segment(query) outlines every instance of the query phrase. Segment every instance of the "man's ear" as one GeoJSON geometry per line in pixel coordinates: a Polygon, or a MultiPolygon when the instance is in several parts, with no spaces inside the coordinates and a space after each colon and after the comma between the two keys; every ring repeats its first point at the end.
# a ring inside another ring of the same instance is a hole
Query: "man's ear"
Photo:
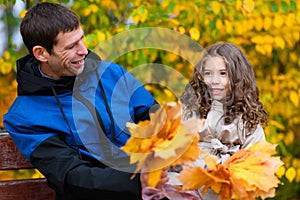
{"type": "Polygon", "coordinates": [[[48,52],[44,47],[40,46],[34,46],[33,49],[33,51],[32,51],[35,58],[41,62],[47,62],[48,60],[49,54],[48,52]]]}

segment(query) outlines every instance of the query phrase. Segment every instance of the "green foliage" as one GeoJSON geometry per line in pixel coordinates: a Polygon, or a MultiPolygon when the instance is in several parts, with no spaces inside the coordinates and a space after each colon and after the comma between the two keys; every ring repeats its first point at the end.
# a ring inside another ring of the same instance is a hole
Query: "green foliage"
{"type": "MultiPolygon", "coordinates": [[[[183,1],[175,0],[96,0],[83,0],[75,1],[71,8],[79,15],[86,34],[85,41],[88,48],[93,49],[98,45],[112,37],[129,30],[145,27],[156,27],[167,28],[186,35],[204,47],[219,41],[229,41],[239,46],[248,57],[254,68],[262,100],[269,115],[269,126],[265,128],[267,140],[278,144],[278,153],[286,164],[280,170],[279,176],[284,184],[278,188],[275,199],[297,199],[300,192],[300,131],[300,74],[299,70],[300,64],[300,1],[292,0],[259,1],[247,0],[230,0],[220,1],[198,0],[183,1]]],[[[172,68],[181,73],[184,77],[189,78],[194,67],[180,56],[170,52],[157,49],[138,49],[122,54],[114,60],[130,70],[147,63],[159,63],[172,68]]],[[[0,94],[1,114],[5,112],[12,100],[9,94],[14,93],[16,88],[13,75],[15,71],[15,59],[23,55],[25,51],[15,52],[12,43],[0,61],[0,79],[7,87],[1,90],[0,94]]],[[[176,99],[173,91],[164,86],[174,84],[174,74],[165,73],[162,82],[146,86],[160,102],[176,99]]],[[[10,13],[10,7],[15,1],[0,1],[5,7],[8,16],[14,18],[10,13]]],[[[145,71],[146,78],[153,78],[153,73],[145,71]]],[[[13,21],[13,26],[17,26],[18,19],[8,19],[13,21]]],[[[130,47],[130,41],[124,41],[125,48],[130,47]]],[[[28,1],[29,5],[33,5],[34,1],[28,1]]],[[[112,48],[112,51],[118,51],[119,48],[112,48]]],[[[180,84],[175,87],[183,88],[180,84]]]]}

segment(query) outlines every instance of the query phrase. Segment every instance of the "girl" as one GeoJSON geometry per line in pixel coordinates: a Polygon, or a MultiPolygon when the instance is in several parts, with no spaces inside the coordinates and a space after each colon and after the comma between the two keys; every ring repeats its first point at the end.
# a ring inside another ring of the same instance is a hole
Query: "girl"
{"type": "MultiPolygon", "coordinates": [[[[184,106],[183,117],[184,121],[193,118],[201,119],[205,123],[199,128],[200,138],[199,146],[206,152],[216,156],[219,163],[223,163],[234,153],[243,148],[249,147],[255,143],[265,139],[264,132],[262,126],[267,124],[267,115],[259,98],[259,92],[256,83],[254,72],[247,58],[238,47],[230,43],[217,43],[208,47],[204,53],[200,61],[195,67],[193,76],[180,99],[184,106]]],[[[211,191],[202,199],[212,199],[217,198],[211,191]]],[[[194,164],[205,166],[201,158],[194,164]]]]}
{"type": "MultiPolygon", "coordinates": [[[[230,43],[217,43],[210,46],[204,51],[201,59],[195,68],[192,78],[186,88],[179,100],[184,104],[182,120],[199,119],[199,128],[200,140],[199,145],[202,151],[199,159],[192,165],[206,167],[202,158],[207,152],[217,157],[218,163],[223,163],[234,153],[243,148],[249,147],[255,143],[265,139],[264,132],[262,126],[267,124],[267,115],[259,98],[259,92],[256,83],[254,72],[247,58],[238,47],[230,43]]],[[[211,190],[206,193],[205,196],[201,196],[201,187],[198,195],[201,197],[195,197],[195,193],[188,197],[181,199],[193,199],[214,200],[219,197],[211,190]]],[[[159,190],[153,191],[149,191],[143,190],[144,195],[144,199],[160,199],[160,197],[164,197],[159,190]],[[145,195],[148,192],[152,195],[145,195]]],[[[171,168],[168,175],[170,180],[168,184],[180,185],[174,173],[180,171],[182,167],[171,168]]],[[[166,189],[169,186],[165,185],[166,189]]],[[[187,191],[186,195],[190,194],[187,191]]]]}

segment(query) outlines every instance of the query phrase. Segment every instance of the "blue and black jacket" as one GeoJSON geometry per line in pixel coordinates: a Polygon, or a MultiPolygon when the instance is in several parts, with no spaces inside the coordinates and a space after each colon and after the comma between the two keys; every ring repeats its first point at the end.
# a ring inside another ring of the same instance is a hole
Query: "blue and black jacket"
{"type": "Polygon", "coordinates": [[[141,199],[139,178],[131,179],[133,167],[129,165],[128,157],[118,148],[124,145],[130,136],[126,128],[126,123],[149,119],[149,110],[156,102],[149,92],[131,75],[119,65],[104,61],[90,51],[85,60],[85,69],[80,75],[72,77],[63,77],[56,80],[43,77],[40,72],[38,63],[30,54],[17,61],[18,96],[8,112],[4,117],[4,125],[19,149],[26,157],[47,179],[48,185],[56,191],[57,199],[141,199]]]}

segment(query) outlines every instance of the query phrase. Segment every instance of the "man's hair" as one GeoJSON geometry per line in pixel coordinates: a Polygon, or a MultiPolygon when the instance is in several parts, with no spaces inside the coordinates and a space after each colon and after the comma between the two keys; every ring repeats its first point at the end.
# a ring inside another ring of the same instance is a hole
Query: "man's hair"
{"type": "Polygon", "coordinates": [[[39,3],[32,7],[26,14],[24,18],[21,23],[20,30],[24,43],[30,53],[32,54],[32,50],[34,46],[38,45],[44,47],[50,55],[54,45],[58,42],[56,39],[57,35],[61,32],[65,33],[72,31],[76,29],[80,26],[80,22],[78,17],[75,13],[65,6],[57,4],[45,2],[43,3],[39,3]]]}

